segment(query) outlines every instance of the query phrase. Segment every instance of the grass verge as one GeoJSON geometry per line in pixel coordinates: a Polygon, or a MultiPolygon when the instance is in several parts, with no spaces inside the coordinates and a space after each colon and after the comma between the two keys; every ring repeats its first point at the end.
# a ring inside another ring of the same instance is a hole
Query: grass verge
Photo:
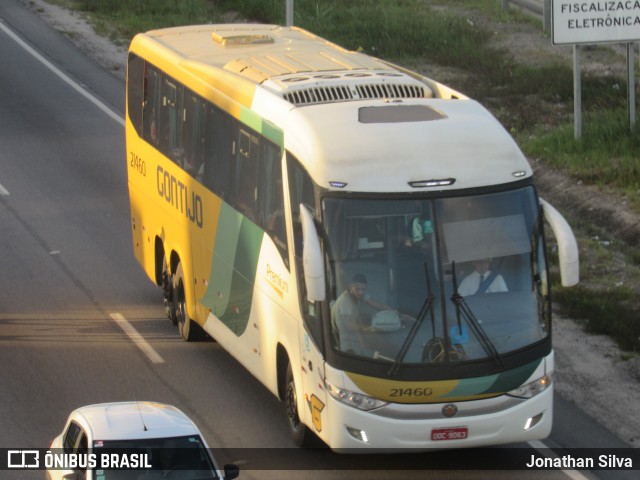
{"type": "Polygon", "coordinates": [[[566,172],[575,178],[587,184],[616,189],[624,194],[632,204],[635,210],[640,210],[640,163],[638,156],[640,149],[640,128],[630,131],[627,110],[619,108],[587,113],[583,120],[583,135],[581,141],[574,141],[574,124],[566,124],[554,129],[550,129],[538,126],[532,134],[519,136],[518,141],[529,156],[541,159],[548,164],[566,172]]]}
{"type": "Polygon", "coordinates": [[[598,291],[581,286],[577,286],[569,289],[556,289],[554,299],[559,305],[562,313],[582,324],[588,332],[607,335],[616,341],[621,348],[629,352],[640,353],[640,324],[638,320],[639,314],[636,304],[637,294],[634,289],[622,287],[614,287],[605,291],[598,291]]]}

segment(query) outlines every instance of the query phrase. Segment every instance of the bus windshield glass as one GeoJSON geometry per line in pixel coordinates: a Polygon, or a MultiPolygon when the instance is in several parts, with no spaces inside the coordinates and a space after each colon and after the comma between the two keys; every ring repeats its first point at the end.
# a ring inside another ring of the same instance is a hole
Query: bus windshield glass
{"type": "Polygon", "coordinates": [[[341,354],[397,364],[416,364],[489,360],[500,361],[501,356],[539,342],[549,335],[547,271],[536,196],[532,186],[516,190],[472,196],[431,199],[364,199],[328,197],[322,201],[326,238],[332,347],[341,354]]]}

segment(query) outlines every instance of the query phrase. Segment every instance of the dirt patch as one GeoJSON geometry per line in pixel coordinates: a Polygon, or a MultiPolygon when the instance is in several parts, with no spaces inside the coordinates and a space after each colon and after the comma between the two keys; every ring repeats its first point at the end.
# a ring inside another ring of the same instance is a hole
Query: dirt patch
{"type": "Polygon", "coordinates": [[[79,13],[48,3],[44,0],[19,0],[25,5],[41,17],[45,21],[57,30],[67,36],[79,48],[105,68],[117,76],[124,79],[126,74],[127,48],[115,45],[112,41],[97,34],[88,21],[79,13]]]}
{"type": "Polygon", "coordinates": [[[632,208],[623,196],[610,192],[603,191],[597,187],[585,185],[581,182],[571,178],[545,166],[534,160],[530,160],[538,185],[539,194],[558,205],[563,205],[563,210],[567,210],[574,216],[578,217],[583,221],[605,228],[609,235],[631,246],[640,246],[640,214],[632,208]]]}
{"type": "MultiPolygon", "coordinates": [[[[621,352],[614,342],[607,337],[586,334],[574,321],[556,315],[554,319],[554,342],[556,354],[556,389],[559,394],[578,405],[600,423],[606,426],[623,441],[635,447],[640,445],[640,370],[640,359],[621,352]]],[[[600,225],[615,241],[608,247],[615,249],[625,243],[636,246],[640,243],[640,215],[627,205],[624,197],[593,187],[588,187],[532,159],[531,163],[534,170],[541,195],[562,211],[573,225],[590,223],[600,225]]],[[[535,67],[558,61],[572,66],[572,49],[568,47],[555,47],[538,26],[525,22],[496,22],[472,12],[451,9],[449,5],[440,6],[457,15],[465,15],[472,24],[480,25],[494,32],[493,41],[496,47],[508,50],[518,61],[535,67]]],[[[124,78],[127,56],[125,48],[115,46],[111,41],[96,34],[92,27],[79,15],[49,4],[42,0],[21,0],[50,24],[67,35],[83,50],[116,75],[124,78]]],[[[583,69],[603,75],[623,75],[626,70],[626,58],[619,47],[594,47],[583,53],[583,69]]],[[[609,258],[609,268],[615,271],[640,293],[640,275],[630,271],[633,267],[626,259],[624,252],[616,250],[609,258]]],[[[458,85],[468,79],[468,74],[455,69],[430,64],[419,67],[422,73],[445,83],[458,85]]],[[[594,255],[587,246],[593,239],[593,232],[576,229],[582,257],[582,268],[587,270],[594,255]]],[[[520,99],[519,108],[507,113],[515,117],[522,117],[531,108],[540,108],[539,98],[520,99]]],[[[550,110],[558,115],[568,115],[568,105],[552,105],[550,110]]]]}
{"type": "Polygon", "coordinates": [[[555,315],[554,320],[554,345],[556,360],[555,383],[556,391],[564,398],[570,401],[629,445],[639,447],[640,439],[638,427],[640,414],[637,399],[640,392],[640,359],[622,361],[618,346],[609,338],[602,335],[587,335],[574,321],[555,315]]]}
{"type": "MultiPolygon", "coordinates": [[[[551,64],[559,64],[569,66],[573,66],[573,47],[553,45],[550,36],[541,31],[540,27],[531,23],[494,23],[486,25],[494,34],[493,45],[497,48],[509,51],[519,63],[535,66],[543,66],[551,64]]],[[[607,45],[605,46],[587,46],[582,48],[581,55],[581,72],[610,76],[626,76],[626,59],[623,46],[615,45],[607,45]]]]}

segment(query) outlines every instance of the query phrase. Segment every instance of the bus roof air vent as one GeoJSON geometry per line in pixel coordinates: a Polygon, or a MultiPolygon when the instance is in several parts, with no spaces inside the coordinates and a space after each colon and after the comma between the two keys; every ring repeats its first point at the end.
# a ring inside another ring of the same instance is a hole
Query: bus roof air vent
{"type": "Polygon", "coordinates": [[[272,36],[264,34],[240,34],[236,32],[218,32],[214,31],[212,34],[212,39],[222,47],[236,46],[259,45],[270,44],[274,43],[274,39],[272,36]]]}
{"type": "Polygon", "coordinates": [[[348,86],[329,86],[306,88],[292,91],[285,93],[284,98],[289,102],[295,105],[305,105],[346,101],[353,99],[353,96],[348,86]]]}
{"type": "Polygon", "coordinates": [[[410,85],[387,83],[375,83],[373,84],[367,84],[357,85],[356,88],[359,98],[364,99],[389,98],[390,99],[425,98],[425,88],[417,85],[410,85]]]}
{"type": "Polygon", "coordinates": [[[434,94],[426,85],[401,73],[391,72],[365,72],[329,72],[318,74],[306,74],[280,77],[269,86],[280,91],[285,100],[297,106],[301,106],[354,100],[375,99],[384,99],[395,100],[425,98],[431,98],[434,94]]]}

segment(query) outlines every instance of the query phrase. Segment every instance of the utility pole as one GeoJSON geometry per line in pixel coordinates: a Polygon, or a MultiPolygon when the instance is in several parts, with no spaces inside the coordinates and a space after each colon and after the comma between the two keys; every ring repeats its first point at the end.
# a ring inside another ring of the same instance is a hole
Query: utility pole
{"type": "Polygon", "coordinates": [[[289,27],[293,26],[294,20],[294,0],[286,0],[286,26],[289,27]]]}

